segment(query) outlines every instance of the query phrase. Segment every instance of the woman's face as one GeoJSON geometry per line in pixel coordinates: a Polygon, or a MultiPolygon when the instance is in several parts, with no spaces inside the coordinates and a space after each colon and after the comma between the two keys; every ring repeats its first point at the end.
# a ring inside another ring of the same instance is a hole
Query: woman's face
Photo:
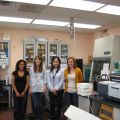
{"type": "Polygon", "coordinates": [[[41,60],[37,57],[36,56],[35,63],[36,65],[40,65],[41,64],[41,60]]]}
{"type": "Polygon", "coordinates": [[[57,68],[59,65],[59,61],[56,57],[53,62],[52,62],[54,67],[57,68]]]}
{"type": "Polygon", "coordinates": [[[20,62],[19,65],[19,70],[24,70],[25,64],[24,62],[20,62]]]}
{"type": "Polygon", "coordinates": [[[72,68],[74,67],[74,63],[73,59],[68,59],[68,65],[71,69],[72,68]]]}

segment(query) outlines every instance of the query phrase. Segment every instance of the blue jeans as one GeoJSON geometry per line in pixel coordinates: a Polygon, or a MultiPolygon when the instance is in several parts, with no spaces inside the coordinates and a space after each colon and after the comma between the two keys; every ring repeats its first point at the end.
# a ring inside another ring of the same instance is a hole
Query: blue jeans
{"type": "Polygon", "coordinates": [[[43,92],[34,92],[36,93],[32,93],[32,98],[31,96],[32,100],[32,107],[35,120],[42,120],[43,118],[43,114],[44,100],[44,96],[43,92]]]}
{"type": "Polygon", "coordinates": [[[71,93],[67,92],[66,95],[67,102],[68,106],[73,105],[77,107],[78,107],[78,94],[76,93],[71,93]]]}

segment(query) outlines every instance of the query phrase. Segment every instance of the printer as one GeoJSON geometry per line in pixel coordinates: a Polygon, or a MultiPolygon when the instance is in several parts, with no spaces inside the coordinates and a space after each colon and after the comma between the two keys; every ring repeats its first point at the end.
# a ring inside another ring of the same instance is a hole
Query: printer
{"type": "Polygon", "coordinates": [[[87,96],[92,95],[93,85],[92,83],[77,83],[77,94],[83,96],[87,96]]]}
{"type": "Polygon", "coordinates": [[[113,83],[115,84],[110,84],[108,90],[108,96],[113,97],[117,99],[120,99],[120,83],[113,83]]]}
{"type": "Polygon", "coordinates": [[[115,83],[117,82],[107,81],[100,81],[97,86],[97,93],[98,93],[104,96],[108,96],[109,90],[109,86],[112,86],[110,85],[115,83]]]}
{"type": "Polygon", "coordinates": [[[117,101],[115,100],[120,101],[120,74],[110,74],[110,78],[108,82],[108,80],[106,81],[102,81],[98,82],[97,87],[97,93],[98,93],[103,96],[104,96],[104,97],[117,101]]]}

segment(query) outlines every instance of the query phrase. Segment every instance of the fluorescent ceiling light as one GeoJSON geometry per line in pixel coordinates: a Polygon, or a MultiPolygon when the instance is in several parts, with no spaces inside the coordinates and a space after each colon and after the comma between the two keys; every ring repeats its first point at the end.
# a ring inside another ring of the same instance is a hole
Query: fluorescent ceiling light
{"type": "Polygon", "coordinates": [[[120,15],[120,7],[119,6],[107,5],[106,6],[96,11],[97,12],[111,14],[116,15],[120,15]]]}
{"type": "Polygon", "coordinates": [[[51,2],[50,6],[60,7],[67,8],[75,9],[82,10],[90,11],[94,11],[99,8],[103,6],[104,6],[104,4],[93,2],[81,0],[53,0],[55,1],[51,2]]]}
{"type": "Polygon", "coordinates": [[[10,22],[23,23],[31,23],[33,19],[21,18],[14,17],[10,17],[0,16],[0,21],[5,22],[10,22]]]}
{"type": "Polygon", "coordinates": [[[37,19],[35,20],[34,20],[32,24],[36,24],[47,25],[60,26],[65,26],[70,23],[66,22],[57,21],[43,20],[37,19]]]}
{"type": "Polygon", "coordinates": [[[88,24],[75,23],[74,22],[74,27],[79,28],[91,29],[95,29],[101,27],[100,25],[96,25],[88,24]]]}
{"type": "Polygon", "coordinates": [[[45,5],[49,3],[51,1],[49,0],[5,0],[3,1],[8,1],[17,2],[24,3],[37,4],[45,5]]]}

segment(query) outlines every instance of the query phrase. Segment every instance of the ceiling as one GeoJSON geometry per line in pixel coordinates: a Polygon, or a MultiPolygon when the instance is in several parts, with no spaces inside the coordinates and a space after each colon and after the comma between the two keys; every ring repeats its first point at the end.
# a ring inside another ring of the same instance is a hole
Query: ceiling
{"type": "MultiPolygon", "coordinates": [[[[52,7],[48,5],[44,6],[45,5],[37,5],[21,3],[17,3],[9,2],[5,4],[1,3],[1,0],[0,1],[0,16],[20,17],[27,18],[31,18],[35,19],[35,18],[39,19],[43,19],[59,21],[63,21],[68,22],[70,21],[70,17],[74,17],[74,21],[78,23],[93,24],[101,25],[102,27],[95,30],[85,29],[79,29],[77,27],[76,31],[81,32],[92,32],[98,30],[102,30],[118,26],[120,25],[120,16],[107,14],[100,13],[94,12],[86,11],[71,9],[66,8],[52,7]]],[[[0,22],[0,27],[5,27],[22,28],[33,29],[46,30],[65,31],[69,31],[69,28],[65,26],[63,27],[48,26],[42,25],[25,24],[17,23],[10,23],[0,22]]],[[[90,0],[88,1],[92,1],[106,4],[120,6],[120,0],[90,0]]]]}

